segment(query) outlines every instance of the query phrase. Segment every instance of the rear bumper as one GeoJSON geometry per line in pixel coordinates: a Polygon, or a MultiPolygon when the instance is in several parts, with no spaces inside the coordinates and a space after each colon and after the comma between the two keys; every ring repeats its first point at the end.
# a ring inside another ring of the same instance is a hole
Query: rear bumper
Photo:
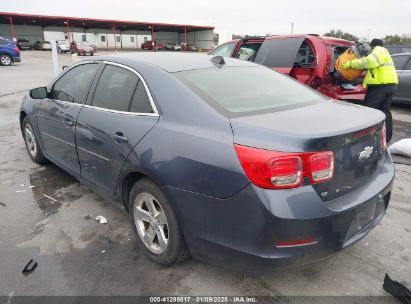
{"type": "Polygon", "coordinates": [[[13,57],[13,62],[21,62],[21,57],[20,56],[18,57],[13,57]]]}
{"type": "Polygon", "coordinates": [[[320,198],[310,185],[290,190],[264,190],[250,184],[232,197],[227,199],[217,199],[170,187],[166,189],[176,206],[190,252],[194,258],[215,264],[238,270],[261,270],[277,267],[284,267],[306,263],[325,258],[342,250],[353,244],[369,233],[378,223],[384,215],[389,203],[394,172],[392,161],[388,154],[379,174],[365,185],[346,195],[326,204],[320,198]],[[315,244],[295,247],[276,247],[277,241],[301,240],[314,237],[315,244]]]}

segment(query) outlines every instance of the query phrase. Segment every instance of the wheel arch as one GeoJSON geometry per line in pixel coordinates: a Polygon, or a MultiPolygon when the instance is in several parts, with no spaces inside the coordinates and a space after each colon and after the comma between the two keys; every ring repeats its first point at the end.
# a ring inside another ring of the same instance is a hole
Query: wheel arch
{"type": "Polygon", "coordinates": [[[155,178],[152,175],[142,171],[143,170],[134,169],[134,170],[127,172],[124,176],[120,178],[120,181],[118,187],[119,191],[121,195],[121,201],[123,205],[127,212],[129,211],[128,205],[129,203],[129,195],[131,191],[131,190],[135,183],[144,178],[146,178],[150,180],[161,188],[163,188],[161,183],[155,178]]]}
{"type": "Polygon", "coordinates": [[[27,115],[27,113],[23,110],[21,111],[20,112],[19,116],[20,128],[22,128],[22,124],[24,119],[27,115]]]}

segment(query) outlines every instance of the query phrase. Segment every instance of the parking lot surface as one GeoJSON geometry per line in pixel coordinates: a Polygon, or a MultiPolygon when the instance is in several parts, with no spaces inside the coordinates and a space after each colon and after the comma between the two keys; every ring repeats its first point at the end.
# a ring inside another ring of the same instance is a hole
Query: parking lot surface
{"type": "MultiPolygon", "coordinates": [[[[281,303],[293,303],[293,296],[387,296],[382,286],[385,273],[407,286],[411,286],[411,166],[396,163],[396,174],[390,206],[383,220],[369,235],[353,246],[333,257],[303,266],[285,269],[269,270],[262,274],[245,274],[201,263],[192,259],[182,264],[167,268],[152,263],[144,256],[133,237],[127,214],[122,206],[107,202],[51,163],[41,166],[34,164],[28,156],[19,128],[18,113],[22,98],[29,89],[47,84],[53,77],[50,52],[28,51],[22,53],[22,62],[10,67],[0,67],[0,270],[0,296],[12,297],[22,295],[227,295],[280,296],[281,303]],[[27,277],[22,274],[22,269],[32,257],[39,263],[37,269],[27,277]],[[93,220],[96,215],[104,215],[108,220],[106,226],[93,220]]],[[[411,125],[411,107],[395,106],[393,110],[395,130],[394,140],[411,135],[407,130],[411,125]]],[[[368,298],[371,303],[397,303],[392,297],[374,297],[368,298]]],[[[63,54],[59,56],[59,66],[72,64],[71,54],[63,54]]]]}

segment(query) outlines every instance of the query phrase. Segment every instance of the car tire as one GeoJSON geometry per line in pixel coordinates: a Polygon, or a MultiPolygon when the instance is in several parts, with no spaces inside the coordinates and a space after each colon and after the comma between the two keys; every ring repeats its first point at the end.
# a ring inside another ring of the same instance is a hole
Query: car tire
{"type": "Polygon", "coordinates": [[[42,151],[37,138],[35,135],[34,129],[28,117],[27,116],[23,119],[22,126],[22,130],[23,136],[29,156],[35,163],[40,164],[46,163],[48,161],[45,157],[42,151]]]}
{"type": "Polygon", "coordinates": [[[148,258],[157,263],[164,266],[170,266],[184,261],[190,256],[185,241],[179,222],[173,209],[166,196],[160,188],[148,178],[144,178],[135,183],[129,195],[129,214],[136,238],[138,243],[148,258]]]}
{"type": "Polygon", "coordinates": [[[94,56],[94,53],[90,53],[90,56],[94,56]]]}
{"type": "Polygon", "coordinates": [[[13,62],[13,61],[12,57],[6,54],[0,54],[0,65],[5,66],[10,66],[13,62]]]}

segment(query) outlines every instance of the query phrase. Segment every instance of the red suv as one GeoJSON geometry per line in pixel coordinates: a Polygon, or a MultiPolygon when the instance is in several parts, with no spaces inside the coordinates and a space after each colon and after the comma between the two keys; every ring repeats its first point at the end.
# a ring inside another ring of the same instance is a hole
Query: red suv
{"type": "Polygon", "coordinates": [[[153,46],[154,44],[158,51],[164,48],[164,46],[161,42],[155,41],[154,42],[150,40],[149,40],[142,43],[141,48],[144,50],[153,50],[153,46]]]}
{"type": "Polygon", "coordinates": [[[334,65],[337,57],[355,43],[346,40],[329,37],[325,37],[309,34],[307,35],[293,35],[262,37],[250,37],[231,41],[221,45],[209,53],[211,55],[237,58],[243,60],[252,61],[266,66],[288,75],[330,97],[336,99],[354,101],[363,101],[365,92],[360,83],[352,82],[341,79],[335,71],[334,65]]]}

